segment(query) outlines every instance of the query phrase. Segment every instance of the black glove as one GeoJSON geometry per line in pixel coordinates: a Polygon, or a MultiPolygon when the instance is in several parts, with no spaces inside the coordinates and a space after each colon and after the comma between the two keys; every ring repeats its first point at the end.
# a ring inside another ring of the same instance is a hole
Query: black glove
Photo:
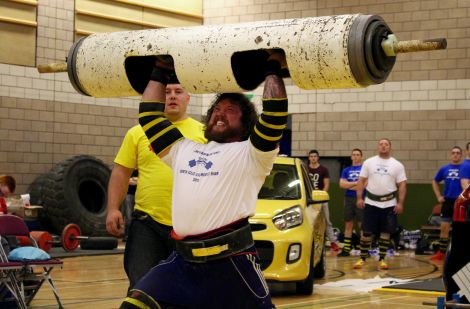
{"type": "Polygon", "coordinates": [[[161,83],[165,85],[170,84],[179,84],[176,74],[174,70],[169,70],[164,68],[158,67],[154,67],[150,76],[150,80],[156,81],[161,83]]]}
{"type": "Polygon", "coordinates": [[[265,64],[264,76],[272,75],[276,75],[280,77],[282,77],[283,76],[281,68],[281,64],[278,61],[274,60],[267,60],[265,64]]]}

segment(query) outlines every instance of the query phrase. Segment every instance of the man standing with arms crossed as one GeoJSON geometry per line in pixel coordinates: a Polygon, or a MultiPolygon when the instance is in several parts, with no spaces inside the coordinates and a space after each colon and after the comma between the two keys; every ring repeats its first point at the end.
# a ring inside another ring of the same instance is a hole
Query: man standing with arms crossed
{"type": "Polygon", "coordinates": [[[345,222],[344,245],[339,256],[350,256],[353,227],[354,223],[353,221],[356,217],[358,227],[360,230],[363,217],[363,209],[357,208],[357,196],[356,198],[357,183],[362,166],[362,151],[356,147],[351,153],[352,166],[345,168],[342,172],[339,184],[341,188],[346,189],[344,200],[344,218],[345,222]]]}
{"type": "Polygon", "coordinates": [[[462,155],[462,149],[458,146],[454,146],[451,151],[451,163],[441,167],[435,176],[432,182],[432,187],[438,201],[442,205],[441,210],[440,237],[438,252],[431,257],[431,260],[441,261],[445,259],[445,255],[449,242],[449,236],[450,226],[452,221],[454,204],[456,199],[461,194],[460,171],[461,166],[460,163],[462,155]],[[441,194],[439,183],[444,180],[444,194],[441,194]]]}
{"type": "MultiPolygon", "coordinates": [[[[171,169],[156,156],[151,147],[148,139],[141,126],[137,125],[131,128],[127,133],[116,157],[108,187],[108,204],[107,227],[108,232],[118,237],[122,235],[125,223],[119,208],[126,195],[129,178],[136,167],[139,173],[138,183],[135,198],[135,206],[131,223],[129,228],[124,257],[124,267],[129,280],[130,289],[154,266],[161,260],[166,259],[174,249],[174,242],[170,235],[172,227],[171,209],[173,176],[171,169]]],[[[187,108],[190,98],[188,92],[183,89],[180,84],[167,84],[165,93],[166,97],[165,115],[185,137],[201,143],[206,141],[203,135],[203,124],[187,116],[187,108]]]]}
{"type": "Polygon", "coordinates": [[[397,220],[397,216],[403,212],[405,196],[406,196],[406,174],[403,164],[391,156],[391,141],[386,138],[382,138],[378,144],[378,155],[368,159],[364,163],[362,167],[357,185],[357,207],[364,210],[360,244],[361,252],[361,258],[355,263],[354,268],[358,269],[362,268],[367,258],[373,236],[376,232],[380,232],[379,245],[379,269],[384,270],[389,268],[385,260],[386,252],[390,244],[390,236],[396,229],[398,224],[397,220]],[[364,201],[363,197],[363,192],[366,188],[366,197],[364,201]]]}

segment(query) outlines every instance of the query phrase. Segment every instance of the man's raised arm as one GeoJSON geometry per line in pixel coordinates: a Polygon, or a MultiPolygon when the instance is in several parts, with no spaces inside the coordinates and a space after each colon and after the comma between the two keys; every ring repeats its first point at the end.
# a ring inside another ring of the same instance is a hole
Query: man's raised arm
{"type": "Polygon", "coordinates": [[[182,133],[164,116],[166,95],[166,85],[169,83],[176,83],[178,82],[174,71],[172,67],[164,63],[157,60],[151,75],[150,80],[142,96],[142,101],[139,106],[139,123],[142,127],[155,153],[160,157],[165,156],[169,151],[172,145],[183,138],[182,133]]]}
{"type": "Polygon", "coordinates": [[[263,152],[271,151],[277,148],[282,136],[283,130],[286,128],[288,112],[287,97],[285,86],[282,77],[281,69],[286,66],[285,56],[280,53],[274,53],[270,55],[266,65],[264,90],[263,95],[263,111],[256,124],[253,132],[250,137],[251,142],[255,148],[263,152]]]}

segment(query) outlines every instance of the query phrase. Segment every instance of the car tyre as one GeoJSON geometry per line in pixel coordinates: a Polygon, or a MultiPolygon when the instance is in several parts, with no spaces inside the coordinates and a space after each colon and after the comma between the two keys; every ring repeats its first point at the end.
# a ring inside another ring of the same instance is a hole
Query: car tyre
{"type": "Polygon", "coordinates": [[[313,245],[312,247],[312,251],[310,261],[309,273],[307,277],[304,281],[298,282],[296,284],[296,293],[300,295],[312,295],[313,291],[314,279],[315,275],[314,260],[314,254],[313,245]]]}
{"type": "Polygon", "coordinates": [[[325,258],[326,252],[324,246],[323,248],[320,261],[318,263],[314,268],[314,278],[319,279],[321,279],[325,277],[326,271],[326,267],[325,258]]]}

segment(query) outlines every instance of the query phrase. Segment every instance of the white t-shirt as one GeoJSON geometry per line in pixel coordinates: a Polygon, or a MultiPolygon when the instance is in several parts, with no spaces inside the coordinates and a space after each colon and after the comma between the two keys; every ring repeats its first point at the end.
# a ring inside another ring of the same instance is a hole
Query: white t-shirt
{"type": "MultiPolygon", "coordinates": [[[[374,156],[366,160],[363,165],[360,173],[360,177],[364,177],[368,179],[366,190],[375,195],[383,196],[391,193],[397,191],[397,184],[407,180],[404,165],[400,162],[391,156],[389,159],[383,159],[378,156],[374,156]]],[[[382,208],[385,208],[397,205],[397,198],[383,202],[370,200],[366,194],[365,203],[382,208]]]]}
{"type": "Polygon", "coordinates": [[[249,140],[241,142],[225,143],[210,142],[206,144],[199,144],[187,139],[183,139],[172,147],[168,155],[161,159],[172,168],[174,177],[172,210],[173,228],[177,236],[197,235],[231,223],[237,220],[254,215],[256,206],[257,195],[266,177],[271,171],[278,149],[268,152],[261,152],[254,148],[249,140]]]}

